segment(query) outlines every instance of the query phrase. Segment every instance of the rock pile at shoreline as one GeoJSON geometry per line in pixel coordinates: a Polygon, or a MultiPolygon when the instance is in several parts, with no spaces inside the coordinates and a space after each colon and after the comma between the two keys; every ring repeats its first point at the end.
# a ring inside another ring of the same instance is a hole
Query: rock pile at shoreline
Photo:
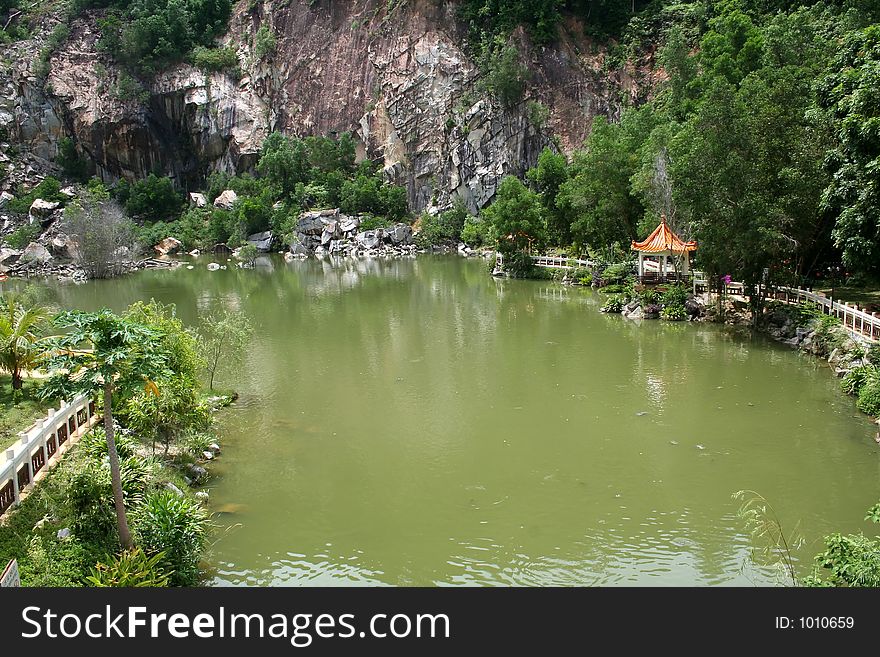
{"type": "Polygon", "coordinates": [[[411,226],[401,223],[388,227],[369,230],[360,230],[362,222],[361,217],[345,215],[338,209],[304,212],[299,217],[286,258],[330,255],[353,256],[395,255],[401,256],[414,255],[419,249],[413,242],[413,232],[411,226]]]}

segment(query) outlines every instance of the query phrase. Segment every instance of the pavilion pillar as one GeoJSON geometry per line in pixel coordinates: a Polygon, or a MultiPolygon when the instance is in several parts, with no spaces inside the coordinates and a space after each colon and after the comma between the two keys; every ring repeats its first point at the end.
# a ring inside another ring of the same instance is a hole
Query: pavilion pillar
{"type": "Polygon", "coordinates": [[[660,265],[660,279],[662,282],[665,278],[667,267],[667,255],[664,253],[661,258],[660,265]]]}
{"type": "Polygon", "coordinates": [[[684,276],[687,276],[689,272],[689,252],[685,251],[683,254],[682,265],[682,271],[684,276]]]}
{"type": "Polygon", "coordinates": [[[644,277],[644,256],[643,252],[639,251],[638,254],[638,276],[640,280],[644,277]]]}

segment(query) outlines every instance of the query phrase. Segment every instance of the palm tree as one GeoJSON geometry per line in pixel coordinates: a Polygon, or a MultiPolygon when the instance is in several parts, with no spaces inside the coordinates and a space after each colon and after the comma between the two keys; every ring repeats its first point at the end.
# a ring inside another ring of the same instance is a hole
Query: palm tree
{"type": "Polygon", "coordinates": [[[44,333],[48,325],[49,312],[46,307],[39,305],[26,306],[17,295],[10,293],[0,297],[0,371],[11,373],[13,390],[20,390],[23,385],[22,372],[35,367],[45,354],[44,333]]]}
{"type": "Polygon", "coordinates": [[[44,388],[44,396],[86,392],[92,394],[102,392],[105,433],[108,451],[119,539],[125,550],[133,546],[125,510],[118,454],[116,449],[113,416],[114,394],[127,395],[142,387],[158,393],[153,381],[167,371],[167,355],[161,349],[161,333],[148,325],[116,315],[105,309],[95,313],[72,311],[62,313],[56,319],[56,324],[67,329],[67,334],[52,341],[53,347],[49,363],[53,376],[44,388]]]}

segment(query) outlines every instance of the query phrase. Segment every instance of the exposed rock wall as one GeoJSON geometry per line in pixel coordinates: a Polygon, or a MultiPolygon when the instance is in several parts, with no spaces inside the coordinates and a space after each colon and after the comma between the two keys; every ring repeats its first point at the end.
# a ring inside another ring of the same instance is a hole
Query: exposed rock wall
{"type": "Polygon", "coordinates": [[[53,57],[45,94],[32,72],[33,57],[19,59],[10,80],[15,90],[14,126],[21,144],[48,161],[56,155],[58,139],[71,134],[103,178],[139,177],[155,170],[173,175],[185,186],[193,187],[211,170],[245,171],[255,164],[263,138],[274,129],[298,136],[350,131],[359,139],[359,155],[382,163],[389,178],[406,186],[414,210],[447,207],[458,194],[474,211],[490,202],[503,175],[520,174],[535,163],[543,147],[571,149],[582,142],[595,115],[618,115],[623,95],[641,93],[624,72],[604,72],[602,51],[594,50],[575,23],[566,23],[554,48],[533,49],[522,32],[513,36],[533,75],[523,104],[508,109],[478,91],[479,70],[468,54],[463,27],[456,22],[456,3],[436,0],[412,0],[389,3],[384,0],[271,0],[260,3],[239,2],[224,41],[239,53],[240,75],[202,72],[182,64],[152,79],[142,93],[119,94],[125,74],[97,49],[96,13],[74,20],[69,41],[53,57]],[[259,58],[254,50],[254,34],[264,25],[276,34],[277,50],[259,58]],[[546,125],[531,125],[527,101],[541,101],[551,110],[546,125]]]}

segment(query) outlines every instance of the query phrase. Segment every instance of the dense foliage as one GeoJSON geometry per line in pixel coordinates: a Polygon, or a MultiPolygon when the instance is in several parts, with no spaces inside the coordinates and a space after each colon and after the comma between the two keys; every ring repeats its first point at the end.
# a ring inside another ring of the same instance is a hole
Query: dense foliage
{"type": "MultiPolygon", "coordinates": [[[[657,59],[668,78],[653,100],[638,107],[626,107],[619,120],[596,119],[586,143],[569,158],[547,150],[527,176],[529,189],[505,181],[484,217],[494,226],[499,248],[510,248],[512,235],[524,236],[514,247],[525,250],[536,244],[609,255],[650,231],[664,216],[678,235],[699,242],[695,265],[717,280],[728,275],[752,288],[763,281],[808,284],[841,259],[850,273],[876,275],[880,269],[880,243],[878,157],[876,68],[880,57],[880,31],[869,23],[877,18],[876,2],[787,2],[727,0],[723,2],[639,3],[622,32],[638,29],[662,43],[657,59]]],[[[508,14],[527,27],[530,22],[512,9],[508,14]]],[[[601,3],[586,3],[580,8],[597,9],[601,3]]]]}

